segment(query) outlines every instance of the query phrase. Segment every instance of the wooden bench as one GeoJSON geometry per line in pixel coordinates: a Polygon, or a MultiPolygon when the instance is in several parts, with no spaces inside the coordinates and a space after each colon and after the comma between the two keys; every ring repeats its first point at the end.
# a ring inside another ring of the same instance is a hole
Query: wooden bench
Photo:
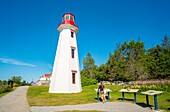
{"type": "MultiPolygon", "coordinates": [[[[110,100],[110,92],[112,92],[112,90],[106,88],[106,93],[108,93],[107,99],[110,100]]],[[[98,89],[93,89],[96,91],[97,95],[97,99],[99,102],[99,93],[98,89]]]]}

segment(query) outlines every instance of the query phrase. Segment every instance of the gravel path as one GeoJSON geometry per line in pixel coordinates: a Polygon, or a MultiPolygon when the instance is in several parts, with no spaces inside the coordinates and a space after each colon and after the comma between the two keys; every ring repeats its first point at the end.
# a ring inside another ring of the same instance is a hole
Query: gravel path
{"type": "Polygon", "coordinates": [[[107,112],[153,112],[148,108],[144,108],[138,105],[130,103],[124,102],[105,102],[107,103],[102,104],[104,103],[97,103],[87,104],[75,105],[59,106],[41,106],[43,107],[35,106],[34,106],[29,109],[33,112],[54,112],[66,110],[97,110],[107,112]]]}
{"type": "Polygon", "coordinates": [[[26,96],[27,91],[29,87],[30,86],[21,86],[23,87],[19,87],[14,91],[0,98],[0,112],[30,112],[29,109],[29,108],[26,96]]]}

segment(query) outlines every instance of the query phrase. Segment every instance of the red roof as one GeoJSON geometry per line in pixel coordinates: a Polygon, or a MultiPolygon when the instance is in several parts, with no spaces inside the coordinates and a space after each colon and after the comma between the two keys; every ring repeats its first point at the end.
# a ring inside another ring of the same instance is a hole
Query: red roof
{"type": "Polygon", "coordinates": [[[51,72],[50,74],[44,74],[45,77],[51,77],[52,76],[51,72]]]}
{"type": "Polygon", "coordinates": [[[39,78],[44,77],[51,77],[52,75],[52,73],[48,74],[45,74],[39,78]]]}

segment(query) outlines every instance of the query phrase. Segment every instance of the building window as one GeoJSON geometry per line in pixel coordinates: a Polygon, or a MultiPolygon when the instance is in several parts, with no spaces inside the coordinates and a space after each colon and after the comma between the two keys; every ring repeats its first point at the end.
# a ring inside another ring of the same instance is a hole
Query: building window
{"type": "Polygon", "coordinates": [[[71,48],[71,58],[75,58],[75,53],[76,47],[72,46],[70,46],[71,48]]]}
{"type": "Polygon", "coordinates": [[[74,35],[74,32],[72,30],[71,32],[71,36],[73,39],[74,35]]]}
{"type": "Polygon", "coordinates": [[[71,48],[71,57],[74,58],[75,56],[75,49],[73,48],[71,48]]]}
{"type": "Polygon", "coordinates": [[[74,72],[72,72],[72,84],[76,84],[76,73],[74,72]]]}

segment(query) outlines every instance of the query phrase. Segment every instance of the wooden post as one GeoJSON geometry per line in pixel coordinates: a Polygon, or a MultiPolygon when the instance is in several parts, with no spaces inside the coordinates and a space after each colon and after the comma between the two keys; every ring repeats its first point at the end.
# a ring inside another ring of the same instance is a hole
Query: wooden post
{"type": "Polygon", "coordinates": [[[108,100],[110,100],[110,92],[108,92],[108,100]]]}
{"type": "Polygon", "coordinates": [[[158,110],[158,104],[157,95],[154,95],[154,98],[155,110],[158,110]]]}
{"type": "Polygon", "coordinates": [[[124,101],[124,92],[122,92],[122,101],[124,101]]]}
{"type": "Polygon", "coordinates": [[[97,99],[99,102],[99,91],[97,91],[97,99]]]}
{"type": "Polygon", "coordinates": [[[149,105],[149,98],[147,94],[146,96],[146,103],[148,107],[149,105]]]}
{"type": "Polygon", "coordinates": [[[134,101],[136,104],[136,93],[134,93],[134,101]]]}

